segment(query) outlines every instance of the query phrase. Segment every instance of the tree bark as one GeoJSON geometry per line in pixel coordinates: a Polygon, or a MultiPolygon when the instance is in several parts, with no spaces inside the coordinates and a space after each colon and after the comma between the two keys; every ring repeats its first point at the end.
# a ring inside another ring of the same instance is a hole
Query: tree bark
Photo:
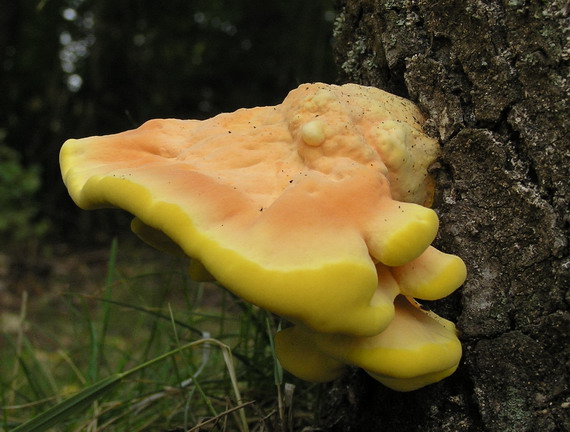
{"type": "Polygon", "coordinates": [[[442,159],[436,170],[438,185],[435,206],[442,222],[437,247],[462,257],[468,265],[469,277],[462,289],[449,298],[429,305],[438,313],[457,322],[464,349],[463,363],[453,377],[409,394],[390,391],[358,371],[331,385],[331,395],[320,411],[320,429],[330,431],[553,431],[570,431],[569,371],[570,363],[570,257],[568,243],[570,227],[570,145],[568,132],[570,35],[569,4],[566,0],[340,0],[335,36],[338,62],[345,80],[375,86],[417,101],[428,117],[427,130],[442,142],[442,159]]]}

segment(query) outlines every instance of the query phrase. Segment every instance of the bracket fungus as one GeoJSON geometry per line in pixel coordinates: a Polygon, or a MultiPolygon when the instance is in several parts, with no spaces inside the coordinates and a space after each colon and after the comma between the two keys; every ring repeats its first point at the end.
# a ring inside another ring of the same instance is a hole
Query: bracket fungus
{"type": "Polygon", "coordinates": [[[421,307],[418,303],[404,296],[399,296],[394,300],[395,310],[394,317],[385,330],[374,336],[362,337],[347,335],[318,333],[297,325],[278,332],[276,336],[276,350],[283,367],[299,377],[309,381],[328,381],[340,375],[346,365],[358,366],[386,386],[399,391],[411,391],[440,380],[448,376],[456,370],[461,356],[461,345],[456,336],[454,324],[421,307]]]}
{"type": "Polygon", "coordinates": [[[285,368],[299,375],[319,381],[333,378],[347,363],[361,366],[377,379],[394,388],[408,390],[442,378],[456,367],[460,354],[453,324],[409,311],[411,303],[404,296],[433,300],[447,295],[463,283],[466,268],[460,258],[442,253],[430,246],[438,231],[438,217],[430,207],[435,185],[427,170],[439,155],[438,143],[422,132],[423,116],[411,102],[372,87],[349,84],[341,86],[305,83],[289,93],[280,105],[242,109],[201,121],[166,119],[148,121],[136,129],[112,135],[67,140],[59,154],[63,179],[73,200],[82,208],[119,207],[134,215],[132,230],[152,246],[184,254],[193,259],[192,275],[214,278],[233,293],[292,322],[294,326],[276,338],[285,368]],[[424,360],[410,373],[385,366],[384,356],[402,364],[414,349],[443,356],[440,363],[424,360]],[[302,368],[285,353],[297,352],[315,359],[302,368]],[[315,346],[294,345],[293,335],[315,346]],[[434,344],[415,343],[422,334],[434,344]],[[391,344],[399,338],[411,341],[410,345],[391,344]],[[413,333],[394,336],[396,327],[413,333]],[[388,351],[405,350],[402,358],[388,351]],[[447,337],[453,349],[442,348],[447,337]],[[416,320],[411,324],[404,320],[408,315],[416,320]],[[367,358],[381,366],[373,368],[367,358]]]}

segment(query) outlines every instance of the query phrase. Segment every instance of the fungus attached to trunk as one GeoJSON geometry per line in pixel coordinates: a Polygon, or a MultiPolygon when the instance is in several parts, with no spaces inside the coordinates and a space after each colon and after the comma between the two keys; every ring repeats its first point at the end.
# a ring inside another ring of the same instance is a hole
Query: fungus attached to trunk
{"type": "Polygon", "coordinates": [[[395,301],[395,315],[389,326],[382,332],[372,337],[360,337],[345,335],[318,333],[296,326],[280,331],[276,337],[276,350],[284,368],[303,379],[310,381],[327,381],[341,374],[343,365],[352,365],[360,367],[386,386],[399,391],[411,391],[440,380],[452,374],[457,368],[461,355],[461,345],[456,336],[455,327],[451,322],[423,309],[416,301],[400,296],[395,301]]]}
{"type": "MultiPolygon", "coordinates": [[[[435,187],[427,171],[439,154],[438,144],[422,132],[423,117],[413,103],[374,88],[350,84],[338,86],[317,83],[302,85],[289,93],[281,105],[238,110],[202,121],[165,119],[149,121],[136,129],[113,135],[68,140],[61,149],[60,160],[63,178],[73,200],[82,208],[119,207],[135,215],[131,229],[151,245],[184,254],[193,259],[193,274],[212,277],[240,297],[283,317],[311,333],[342,334],[352,338],[377,337],[395,321],[393,300],[398,293],[426,299],[442,298],[463,283],[461,259],[440,253],[430,246],[438,229],[438,216],[429,208],[435,187]]],[[[340,361],[328,355],[326,361],[334,365],[340,361]]]]}

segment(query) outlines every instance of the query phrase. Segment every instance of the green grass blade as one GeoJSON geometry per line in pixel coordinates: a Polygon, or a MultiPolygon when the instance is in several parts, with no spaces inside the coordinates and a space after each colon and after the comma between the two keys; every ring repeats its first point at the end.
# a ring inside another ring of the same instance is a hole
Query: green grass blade
{"type": "MultiPolygon", "coordinates": [[[[107,272],[105,284],[104,299],[111,299],[112,295],[113,285],[115,281],[117,273],[118,240],[114,238],[111,244],[110,254],[107,266],[107,272]]],[[[96,377],[98,378],[100,366],[103,362],[103,356],[105,344],[105,340],[107,332],[110,314],[110,304],[106,302],[103,304],[102,313],[101,328],[99,336],[97,351],[97,373],[96,377]]]]}
{"type": "Polygon", "coordinates": [[[49,369],[44,367],[42,361],[38,359],[38,353],[25,335],[21,342],[23,346],[20,356],[18,359],[23,376],[25,376],[32,390],[38,399],[48,398],[53,396],[57,397],[59,390],[55,380],[49,369]]]}
{"type": "MultiPolygon", "coordinates": [[[[192,382],[201,397],[203,401],[210,411],[212,415],[217,416],[218,414],[211,402],[203,390],[199,382],[198,378],[201,372],[202,367],[199,367],[192,375],[192,382]]],[[[180,342],[176,328],[174,314],[169,303],[169,309],[171,321],[173,332],[175,339],[176,343],[180,348],[180,342]]],[[[178,369],[175,362],[172,363],[177,374],[178,373],[178,369]]],[[[190,369],[190,365],[187,362],[186,366],[190,369]]],[[[206,347],[208,346],[206,343],[206,347]]]]}
{"type": "MultiPolygon", "coordinates": [[[[13,363],[13,369],[11,373],[11,377],[9,381],[14,382],[18,376],[19,372],[21,355],[22,355],[24,336],[24,323],[26,319],[27,311],[28,296],[27,291],[23,291],[21,303],[20,308],[20,312],[18,318],[17,335],[15,353],[15,358],[19,359],[13,363]]],[[[11,390],[6,398],[7,402],[7,405],[11,405],[14,401],[16,397],[15,391],[11,390]]]]}
{"type": "MultiPolygon", "coordinates": [[[[243,401],[240,393],[238,381],[232,355],[231,349],[227,345],[223,344],[218,344],[221,348],[226,367],[228,371],[235,396],[238,405],[243,405],[243,401]]],[[[249,432],[249,429],[246,416],[244,410],[239,410],[239,417],[240,421],[238,423],[241,432],[249,432]]]]}
{"type": "MultiPolygon", "coordinates": [[[[98,381],[98,367],[99,351],[98,353],[99,346],[98,341],[97,330],[94,322],[90,318],[88,313],[86,313],[88,324],[90,339],[90,352],[88,370],[89,383],[94,383],[98,381]]],[[[85,309],[87,310],[87,306],[85,305],[85,309]]]]}
{"type": "MultiPolygon", "coordinates": [[[[157,312],[151,309],[107,298],[103,298],[86,295],[81,295],[82,297],[119,306],[124,308],[133,310],[145,313],[166,321],[171,321],[171,316],[157,312]]],[[[177,325],[181,327],[189,330],[198,335],[202,336],[203,332],[199,329],[195,327],[191,326],[184,322],[176,319],[174,321],[177,325]]]]}
{"type": "Polygon", "coordinates": [[[123,377],[121,373],[107,378],[92,385],[40,414],[29,421],[15,428],[10,432],[37,432],[44,431],[53,426],[62,423],[68,417],[82,410],[87,406],[112,389],[120,382],[123,377]]]}
{"type": "MultiPolygon", "coordinates": [[[[164,360],[182,351],[201,344],[214,344],[221,348],[227,365],[231,365],[233,370],[231,358],[231,352],[228,346],[216,340],[207,338],[192,342],[174,350],[165,353],[124,372],[115,374],[107,378],[103,379],[79,392],[73,396],[57,404],[30,420],[22,424],[11,430],[11,432],[42,432],[55,425],[60,424],[68,417],[82,410],[110,391],[125,378],[134,374],[154,364],[164,360]]],[[[237,385],[237,381],[233,375],[234,389],[238,403],[242,403],[241,397],[237,385]]]]}
{"type": "Polygon", "coordinates": [[[267,332],[267,336],[271,353],[273,360],[273,368],[275,384],[276,386],[280,386],[283,382],[283,369],[278,359],[276,352],[274,341],[274,336],[280,328],[276,330],[271,317],[268,312],[265,315],[267,332]]]}

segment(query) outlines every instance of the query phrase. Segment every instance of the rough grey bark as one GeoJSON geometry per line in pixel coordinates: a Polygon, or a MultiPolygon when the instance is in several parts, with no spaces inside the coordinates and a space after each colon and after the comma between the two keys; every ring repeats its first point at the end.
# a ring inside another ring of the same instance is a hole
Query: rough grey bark
{"type": "Polygon", "coordinates": [[[417,101],[429,118],[429,131],[441,140],[444,154],[437,170],[438,190],[435,207],[442,219],[438,247],[461,256],[469,266],[469,277],[463,288],[450,298],[430,305],[439,313],[458,322],[465,356],[458,372],[442,382],[411,393],[397,393],[384,388],[358,371],[331,386],[331,396],[321,411],[321,429],[333,431],[570,431],[569,369],[570,365],[570,260],[568,242],[570,226],[569,60],[570,56],[569,3],[565,0],[540,1],[536,0],[341,0],[335,36],[339,63],[344,75],[343,80],[373,85],[417,101]]]}

